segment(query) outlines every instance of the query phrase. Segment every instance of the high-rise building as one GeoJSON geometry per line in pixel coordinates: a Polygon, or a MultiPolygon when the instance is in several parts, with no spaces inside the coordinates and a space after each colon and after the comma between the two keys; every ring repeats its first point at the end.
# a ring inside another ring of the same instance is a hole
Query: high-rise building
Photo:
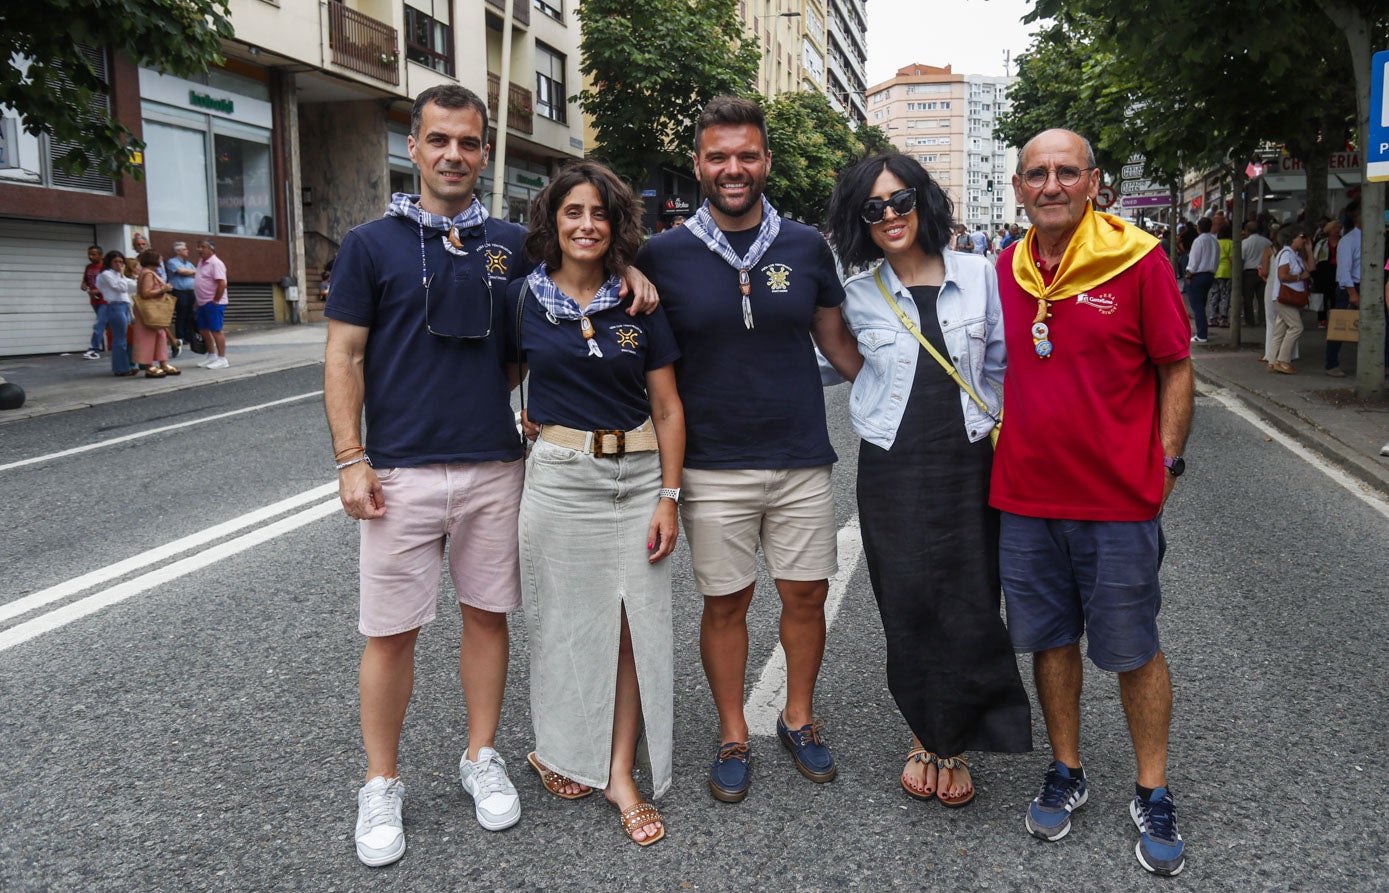
{"type": "Polygon", "coordinates": [[[1008,77],[955,74],[949,65],[942,67],[914,64],[899,69],[894,77],[867,89],[868,123],[884,129],[897,149],[919,161],[946,190],[954,203],[956,220],[972,230],[981,225],[990,230],[1016,221],[1016,200],[1010,183],[1016,156],[1015,150],[994,137],[995,118],[1007,108],[1008,77]]]}
{"type": "Polygon", "coordinates": [[[853,120],[861,122],[866,118],[866,23],[865,0],[740,0],[738,11],[749,33],[759,39],[763,51],[755,87],[768,99],[785,92],[808,91],[825,93],[834,107],[853,120]]]}

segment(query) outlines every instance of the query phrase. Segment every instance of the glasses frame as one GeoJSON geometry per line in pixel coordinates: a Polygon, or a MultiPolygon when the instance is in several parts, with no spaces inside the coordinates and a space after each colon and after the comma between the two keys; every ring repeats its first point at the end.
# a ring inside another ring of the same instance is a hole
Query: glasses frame
{"type": "Polygon", "coordinates": [[[1027,171],[1020,175],[1020,180],[1031,189],[1043,189],[1054,175],[1059,186],[1063,188],[1070,188],[1080,183],[1088,172],[1097,169],[1095,166],[1087,166],[1078,169],[1077,176],[1070,182],[1066,182],[1062,177],[1061,172],[1062,168],[1045,168],[1042,181],[1033,185],[1031,181],[1032,175],[1036,173],[1037,169],[1027,171]]]}
{"type": "Polygon", "coordinates": [[[860,217],[867,224],[874,225],[886,219],[886,211],[890,206],[897,217],[903,217],[916,211],[917,195],[915,187],[905,187],[891,194],[887,199],[870,198],[865,200],[860,208],[860,217]],[[899,209],[898,205],[903,203],[904,197],[910,197],[910,205],[903,209],[899,209]]]}
{"type": "Polygon", "coordinates": [[[487,314],[488,324],[485,332],[481,334],[454,334],[446,332],[438,331],[433,327],[430,318],[430,299],[432,282],[436,274],[431,274],[424,281],[423,285],[425,292],[425,320],[427,332],[433,336],[460,341],[479,341],[489,339],[492,334],[492,322],[495,309],[493,287],[491,281],[485,273],[481,277],[481,282],[486,291],[488,299],[488,307],[487,314]]]}

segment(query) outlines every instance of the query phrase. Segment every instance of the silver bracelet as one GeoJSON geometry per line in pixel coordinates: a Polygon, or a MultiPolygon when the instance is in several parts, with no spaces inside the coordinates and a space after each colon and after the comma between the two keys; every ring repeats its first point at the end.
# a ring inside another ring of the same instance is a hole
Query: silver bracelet
{"type": "Polygon", "coordinates": [[[335,469],[339,471],[362,462],[367,461],[365,455],[364,455],[357,458],[334,464],[335,469]]]}

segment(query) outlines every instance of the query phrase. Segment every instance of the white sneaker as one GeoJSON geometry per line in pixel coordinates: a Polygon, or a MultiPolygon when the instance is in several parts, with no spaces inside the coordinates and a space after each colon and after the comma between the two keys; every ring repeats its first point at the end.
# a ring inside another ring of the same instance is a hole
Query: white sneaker
{"type": "Polygon", "coordinates": [[[479,750],[478,760],[474,762],[466,760],[466,751],[460,759],[460,775],[463,788],[475,800],[475,815],[480,825],[486,830],[499,831],[515,825],[519,820],[521,811],[517,793],[507,774],[504,762],[492,747],[484,747],[479,750]]]}
{"type": "Polygon", "coordinates": [[[215,360],[208,364],[206,368],[211,369],[221,369],[226,368],[230,365],[229,362],[225,356],[218,356],[215,360]]]}
{"type": "Polygon", "coordinates": [[[218,355],[208,352],[202,360],[198,361],[197,366],[205,368],[207,367],[218,359],[218,355]]]}
{"type": "Polygon", "coordinates": [[[387,865],[400,859],[406,848],[402,817],[404,787],[399,778],[387,779],[377,775],[358,791],[358,815],[355,833],[356,850],[361,863],[373,867],[387,865]]]}
{"type": "Polygon", "coordinates": [[[100,353],[95,350],[89,349],[82,355],[84,359],[93,360],[97,360],[101,358],[100,353]]]}

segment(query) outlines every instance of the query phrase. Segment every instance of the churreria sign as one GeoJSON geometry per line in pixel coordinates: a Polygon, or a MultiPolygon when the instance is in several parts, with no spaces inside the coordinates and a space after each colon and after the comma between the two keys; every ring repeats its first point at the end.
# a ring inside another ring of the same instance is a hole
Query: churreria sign
{"type": "Polygon", "coordinates": [[[215,97],[189,90],[189,104],[194,106],[230,115],[234,113],[234,102],[229,99],[215,97]]]}

